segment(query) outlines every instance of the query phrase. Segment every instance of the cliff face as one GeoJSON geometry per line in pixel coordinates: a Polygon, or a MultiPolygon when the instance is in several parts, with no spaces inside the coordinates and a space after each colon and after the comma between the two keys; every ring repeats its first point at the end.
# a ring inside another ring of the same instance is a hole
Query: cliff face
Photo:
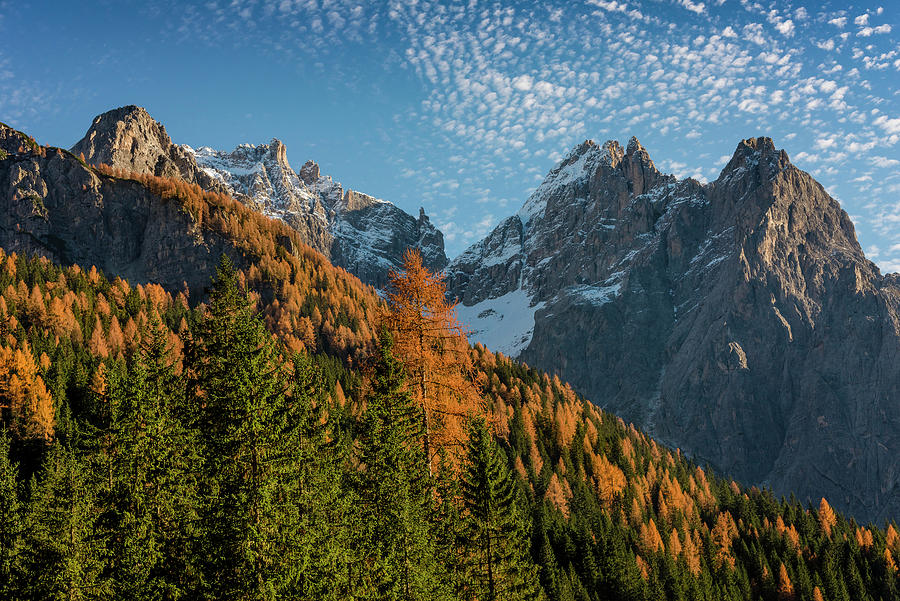
{"type": "Polygon", "coordinates": [[[113,110],[96,117],[84,138],[72,148],[74,155],[82,153],[89,164],[103,163],[136,172],[183,179],[209,190],[226,193],[270,217],[281,219],[298,231],[305,242],[367,283],[380,287],[386,283],[388,271],[399,266],[404,251],[410,247],[419,248],[427,266],[434,270],[443,269],[447,264],[442,235],[421,211],[418,220],[390,203],[343,187],[329,176],[320,175],[318,164],[308,161],[297,174],[288,163],[286,146],[277,139],[262,145],[243,144],[228,153],[205,147],[196,149],[173,144],[163,126],[155,121],[143,108],[131,106],[113,110]]]}
{"type": "Polygon", "coordinates": [[[616,143],[580,145],[556,167],[520,210],[447,267],[451,294],[462,300],[461,315],[473,325],[474,337],[540,368],[555,371],[595,402],[649,429],[652,434],[746,482],[772,485],[777,492],[817,501],[822,495],[862,519],[900,516],[900,370],[895,369],[900,346],[900,293],[894,277],[883,277],[862,252],[848,216],[815,180],[792,165],[767,137],[742,141],[717,180],[706,186],[660,174],[636,139],[624,150],[616,143]]]}
{"type": "Polygon", "coordinates": [[[185,283],[193,290],[201,290],[208,285],[222,254],[227,253],[240,264],[242,253],[229,241],[198,227],[194,219],[174,202],[165,202],[136,182],[99,175],[86,167],[72,153],[56,148],[45,149],[20,143],[22,135],[0,123],[0,145],[10,154],[0,162],[0,197],[4,209],[0,215],[0,246],[8,252],[37,253],[63,264],[95,265],[108,273],[127,278],[135,283],[155,282],[173,290],[181,290],[185,283]]]}
{"type": "MultiPolygon", "coordinates": [[[[154,120],[143,108],[131,105],[112,110],[96,117],[84,138],[71,149],[72,153],[85,159],[88,164],[103,164],[140,173],[147,173],[162,177],[179,178],[209,189],[216,189],[216,182],[199,168],[191,155],[182,148],[173,144],[164,126],[154,120]]],[[[224,192],[224,187],[216,190],[224,192]]]]}

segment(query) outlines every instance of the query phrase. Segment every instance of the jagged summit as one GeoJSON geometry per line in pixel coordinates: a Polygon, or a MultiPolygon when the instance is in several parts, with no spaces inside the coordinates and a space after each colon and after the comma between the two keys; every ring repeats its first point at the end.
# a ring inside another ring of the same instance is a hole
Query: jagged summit
{"type": "Polygon", "coordinates": [[[312,160],[308,160],[301,168],[297,175],[309,186],[318,180],[320,173],[319,165],[312,160]]]}
{"type": "Polygon", "coordinates": [[[105,163],[117,168],[127,161],[129,166],[139,166],[150,171],[155,171],[159,165],[158,155],[165,152],[173,144],[164,127],[153,119],[143,107],[130,105],[105,112],[95,117],[86,135],[70,150],[77,155],[83,153],[86,160],[91,163],[105,163]]]}
{"type": "Polygon", "coordinates": [[[639,151],[645,151],[644,147],[640,143],[636,136],[632,136],[629,140],[626,150],[627,154],[633,154],[639,151]]]}
{"type": "Polygon", "coordinates": [[[784,169],[791,165],[788,155],[785,151],[776,149],[775,145],[772,139],[768,137],[747,138],[740,141],[722,173],[746,167],[750,164],[757,164],[762,160],[773,168],[784,169]]]}
{"type": "Polygon", "coordinates": [[[221,188],[201,171],[189,155],[180,147],[173,144],[164,126],[152,118],[143,107],[128,105],[107,112],[95,117],[85,136],[71,148],[71,153],[82,155],[89,164],[106,164],[113,167],[143,173],[149,173],[157,176],[178,178],[220,192],[221,188]]]}
{"type": "Polygon", "coordinates": [[[307,243],[327,256],[333,263],[350,271],[366,282],[378,286],[385,284],[388,270],[399,265],[402,253],[409,246],[419,247],[427,264],[431,269],[440,270],[447,264],[442,235],[428,220],[417,219],[390,203],[356,191],[346,190],[329,176],[322,175],[316,162],[307,161],[297,174],[289,164],[286,145],[276,137],[266,144],[242,144],[229,152],[202,146],[198,148],[173,143],[163,127],[142,107],[128,106],[109,111],[95,118],[85,137],[73,147],[72,153],[83,153],[88,163],[102,163],[132,171],[182,179],[210,190],[226,193],[271,217],[283,220],[297,230],[307,243]]]}
{"type": "Polygon", "coordinates": [[[450,295],[459,299],[461,320],[470,324],[473,339],[572,381],[585,396],[694,456],[746,481],[771,485],[778,492],[796,491],[802,500],[827,499],[865,519],[900,515],[900,375],[891,363],[900,355],[900,289],[864,257],[848,215],[811,176],[792,165],[786,152],[778,149],[769,137],[743,139],[717,180],[706,185],[660,173],[644,147],[633,137],[624,149],[616,142],[581,144],[553,169],[520,210],[454,260],[446,270],[450,295]]]}

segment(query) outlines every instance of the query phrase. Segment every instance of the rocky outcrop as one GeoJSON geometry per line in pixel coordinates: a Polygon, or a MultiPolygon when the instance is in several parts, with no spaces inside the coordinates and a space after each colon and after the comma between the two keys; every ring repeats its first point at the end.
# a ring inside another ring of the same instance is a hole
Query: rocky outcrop
{"type": "Polygon", "coordinates": [[[277,139],[262,145],[242,144],[229,153],[205,147],[197,149],[173,144],[164,128],[141,107],[129,106],[104,113],[96,118],[85,136],[71,151],[83,155],[88,163],[102,163],[133,171],[183,179],[209,190],[226,193],[267,215],[284,221],[297,230],[305,242],[367,283],[380,287],[386,283],[389,271],[399,265],[404,251],[411,246],[420,250],[427,266],[434,270],[443,269],[447,264],[442,235],[421,211],[418,220],[392,204],[352,190],[346,190],[329,176],[320,175],[318,164],[308,160],[297,174],[290,166],[285,145],[277,139]]]}
{"type": "MultiPolygon", "coordinates": [[[[193,291],[202,290],[208,285],[222,254],[228,254],[239,265],[243,265],[243,253],[230,241],[199,227],[192,217],[176,203],[163,201],[137,182],[99,175],[87,167],[74,155],[62,149],[24,145],[20,152],[17,148],[0,161],[0,200],[4,204],[0,216],[0,245],[5,251],[41,255],[61,264],[95,265],[107,273],[129,279],[133,283],[157,282],[174,291],[182,290],[185,284],[193,291]]],[[[11,141],[22,135],[0,124],[0,140],[11,141]]]]}
{"type": "Polygon", "coordinates": [[[860,249],[850,218],[812,177],[793,166],[769,138],[744,139],[716,181],[706,185],[661,174],[635,138],[624,151],[616,142],[580,144],[558,165],[518,212],[455,260],[447,269],[451,294],[462,300],[460,315],[469,322],[475,337],[540,368],[556,372],[595,402],[647,428],[651,434],[745,482],[771,485],[776,491],[814,502],[823,496],[862,520],[900,517],[900,379],[900,289],[894,276],[882,276],[860,249]]]}
{"type": "Polygon", "coordinates": [[[216,182],[200,169],[190,154],[180,147],[173,144],[163,125],[154,120],[144,108],[131,105],[109,111],[95,118],[86,134],[71,150],[74,155],[82,156],[89,165],[105,164],[112,167],[142,173],[147,173],[162,177],[177,178],[200,185],[207,189],[225,190],[216,187],[216,182]]]}

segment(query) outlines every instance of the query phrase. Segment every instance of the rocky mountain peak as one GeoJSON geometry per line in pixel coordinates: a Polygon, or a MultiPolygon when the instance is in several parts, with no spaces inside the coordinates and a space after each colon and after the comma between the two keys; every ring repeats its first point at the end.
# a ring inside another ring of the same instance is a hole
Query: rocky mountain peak
{"type": "Polygon", "coordinates": [[[76,154],[83,153],[86,160],[94,164],[105,163],[114,167],[153,172],[157,170],[159,156],[167,154],[172,142],[164,126],[153,119],[143,107],[128,105],[107,112],[95,117],[85,137],[72,148],[72,152],[76,154]]]}
{"type": "MultiPolygon", "coordinates": [[[[267,144],[239,144],[230,154],[232,158],[246,162],[248,165],[252,163],[262,163],[270,166],[277,166],[283,168],[290,168],[287,158],[286,151],[286,147],[278,138],[274,138],[267,144]]],[[[213,150],[205,148],[203,150],[213,150]]],[[[223,155],[220,151],[218,154],[223,155]]]]}
{"type": "Polygon", "coordinates": [[[776,150],[773,140],[769,137],[756,137],[741,140],[737,147],[742,148],[746,148],[756,152],[775,152],[776,150]]]}
{"type": "Polygon", "coordinates": [[[570,150],[560,162],[552,168],[542,183],[538,186],[519,211],[518,216],[523,225],[527,225],[536,218],[543,216],[549,205],[566,204],[570,195],[586,198],[590,181],[600,166],[604,164],[615,167],[625,154],[616,141],[607,141],[601,148],[592,140],[587,140],[570,150]]]}
{"type": "Polygon", "coordinates": [[[624,158],[621,162],[622,168],[629,183],[629,194],[636,196],[642,194],[655,186],[660,177],[660,173],[654,164],[647,151],[633,135],[629,140],[624,158]]]}
{"type": "Polygon", "coordinates": [[[660,439],[747,482],[772,486],[778,494],[793,491],[804,501],[823,497],[863,519],[879,519],[900,513],[900,404],[900,376],[893,365],[900,352],[900,297],[895,278],[883,278],[863,254],[848,216],[813,177],[795,167],[769,137],[743,139],[717,180],[706,185],[661,174],[636,138],[623,150],[614,140],[599,147],[581,144],[555,167],[519,211],[458,257],[446,270],[450,296],[462,300],[458,310],[476,341],[559,375],[596,403],[644,427],[660,439]]]}
{"type": "Polygon", "coordinates": [[[320,178],[320,170],[318,164],[311,160],[307,160],[299,170],[298,175],[303,182],[307,185],[312,185],[320,178]]]}
{"type": "Polygon", "coordinates": [[[760,165],[775,171],[780,171],[792,165],[785,150],[777,150],[772,139],[768,137],[758,137],[741,140],[737,146],[730,161],[723,170],[723,174],[749,168],[753,168],[760,165]]]}
{"type": "Polygon", "coordinates": [[[614,140],[609,140],[603,144],[602,149],[606,163],[613,167],[617,167],[624,157],[625,153],[618,141],[614,140]]]}
{"type": "Polygon", "coordinates": [[[635,136],[631,136],[628,142],[626,149],[626,153],[630,155],[642,151],[647,152],[635,136]]]}
{"type": "Polygon", "coordinates": [[[85,136],[70,149],[76,155],[82,154],[89,164],[106,164],[116,168],[141,173],[149,173],[157,176],[181,179],[221,193],[222,188],[199,168],[191,153],[173,143],[164,126],[151,117],[143,107],[128,105],[107,112],[95,117],[85,136]]]}
{"type": "Polygon", "coordinates": [[[283,168],[290,168],[290,167],[287,157],[287,149],[283,142],[276,138],[272,138],[268,145],[266,145],[269,157],[277,164],[283,168]]]}

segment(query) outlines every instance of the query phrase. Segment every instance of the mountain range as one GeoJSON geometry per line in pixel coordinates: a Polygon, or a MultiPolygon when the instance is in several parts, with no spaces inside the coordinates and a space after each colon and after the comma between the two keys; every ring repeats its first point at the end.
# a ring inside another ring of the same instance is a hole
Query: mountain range
{"type": "Polygon", "coordinates": [[[472,329],[472,339],[562,377],[595,403],[643,427],[658,438],[742,481],[770,485],[777,492],[809,500],[823,496],[860,518],[880,519],[900,516],[900,369],[900,278],[883,274],[863,255],[850,218],[810,175],[796,168],[770,138],[743,139],[717,179],[706,185],[660,173],[641,144],[633,137],[624,150],[616,141],[598,145],[589,140],[572,150],[552,171],[518,211],[458,257],[447,268],[450,294],[461,300],[460,314],[472,329]]]}
{"type": "MultiPolygon", "coordinates": [[[[174,203],[160,203],[144,187],[124,179],[99,177],[79,161],[194,184],[211,193],[229,195],[262,214],[282,220],[307,244],[366,283],[381,287],[407,247],[419,248],[429,269],[445,269],[450,296],[460,300],[459,315],[471,327],[471,340],[563,377],[588,398],[687,454],[749,484],[764,484],[809,502],[824,497],[863,520],[900,516],[900,376],[895,366],[900,346],[900,286],[896,275],[883,275],[862,253],[849,217],[812,177],[793,166],[768,137],[743,140],[717,180],[706,185],[660,173],[639,141],[579,144],[555,167],[520,209],[448,265],[441,234],[421,211],[417,219],[390,203],[341,187],[310,161],[294,172],[281,142],[241,146],[230,152],[176,145],[144,109],[129,106],[100,115],[70,152],[36,147],[27,160],[0,161],[0,185],[7,206],[0,227],[0,245],[8,251],[35,252],[65,264],[93,265],[136,282],[159,282],[170,290],[203,288],[223,251],[240,258],[243,252],[230,238],[211,234],[174,203]]],[[[0,148],[14,152],[29,139],[8,128],[0,128],[0,148]]],[[[284,238],[287,252],[301,252],[284,238]]]]}
{"type": "Polygon", "coordinates": [[[415,218],[393,204],[356,191],[347,189],[327,175],[322,175],[316,162],[308,161],[296,173],[288,163],[286,146],[277,139],[262,145],[242,144],[229,153],[205,147],[196,149],[173,143],[162,124],[156,121],[141,107],[127,106],[96,116],[84,137],[70,150],[90,164],[104,164],[129,171],[178,178],[211,191],[225,193],[268,216],[282,220],[300,233],[304,241],[327,257],[334,265],[345,268],[365,282],[380,287],[385,284],[388,271],[398,266],[407,247],[419,248],[426,266],[433,270],[443,269],[447,264],[442,233],[433,226],[423,210],[415,218]]]}

